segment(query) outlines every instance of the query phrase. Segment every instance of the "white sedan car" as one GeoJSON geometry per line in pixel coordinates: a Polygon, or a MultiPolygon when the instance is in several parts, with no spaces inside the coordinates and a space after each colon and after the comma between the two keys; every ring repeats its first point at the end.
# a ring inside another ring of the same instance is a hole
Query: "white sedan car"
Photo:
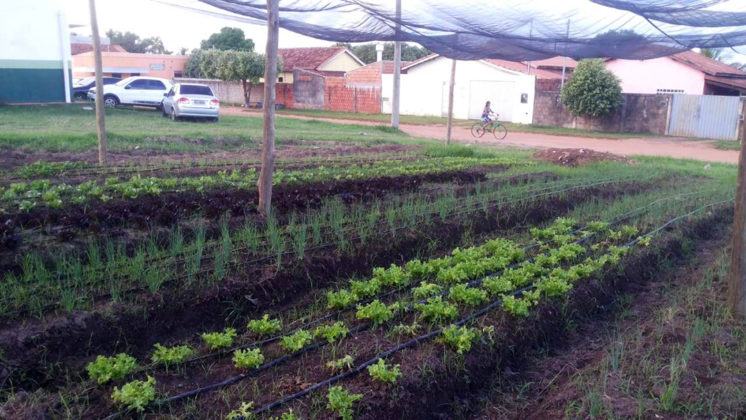
{"type": "Polygon", "coordinates": [[[164,117],[170,116],[172,120],[176,121],[182,117],[187,117],[206,118],[212,121],[218,121],[219,117],[219,101],[209,86],[201,84],[183,83],[176,83],[162,99],[162,111],[164,117]]]}
{"type": "MultiPolygon", "coordinates": [[[[160,108],[164,96],[172,87],[170,80],[152,77],[135,76],[124,79],[117,83],[104,86],[104,102],[107,107],[115,107],[121,104],[132,105],[149,106],[160,108]]],[[[88,91],[88,98],[95,101],[96,88],[94,87],[88,91]]]]}

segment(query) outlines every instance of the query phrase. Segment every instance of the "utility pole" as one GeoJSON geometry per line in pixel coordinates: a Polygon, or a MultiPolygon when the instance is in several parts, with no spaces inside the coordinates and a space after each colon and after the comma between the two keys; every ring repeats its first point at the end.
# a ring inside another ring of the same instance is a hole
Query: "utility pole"
{"type": "Polygon", "coordinates": [[[565,43],[566,41],[565,48],[565,52],[563,55],[563,65],[562,69],[561,88],[560,90],[562,91],[564,87],[565,82],[566,62],[567,48],[567,44],[569,41],[569,35],[570,21],[568,18],[567,25],[566,36],[565,43]]]}
{"type": "Polygon", "coordinates": [[[450,79],[449,92],[448,116],[447,123],[447,129],[446,144],[448,145],[451,143],[452,127],[454,96],[455,77],[456,69],[456,65],[457,61],[453,58],[452,62],[450,79]]]}
{"type": "Polygon", "coordinates": [[[103,95],[104,86],[102,72],[102,60],[99,31],[98,27],[95,0],[89,0],[89,9],[93,42],[95,69],[95,81],[96,91],[95,108],[98,143],[98,159],[101,166],[106,165],[107,145],[107,136],[105,128],[105,107],[103,95]]]}
{"type": "Polygon", "coordinates": [[[743,120],[746,115],[746,102],[741,100],[741,121],[739,135],[741,146],[739,160],[733,231],[731,257],[731,262],[728,280],[728,305],[734,317],[746,318],[746,190],[746,121],[743,120]]]}
{"type": "Polygon", "coordinates": [[[400,94],[401,57],[401,43],[399,39],[401,30],[401,0],[396,0],[396,23],[395,28],[396,38],[394,49],[394,68],[393,85],[392,106],[391,125],[394,129],[399,127],[400,94]]]}
{"type": "Polygon", "coordinates": [[[267,0],[267,22],[268,34],[265,54],[266,56],[264,83],[263,124],[262,159],[262,165],[258,182],[259,201],[258,206],[259,212],[266,217],[270,214],[275,152],[275,110],[276,94],[275,89],[277,77],[279,23],[279,0],[267,0]]]}

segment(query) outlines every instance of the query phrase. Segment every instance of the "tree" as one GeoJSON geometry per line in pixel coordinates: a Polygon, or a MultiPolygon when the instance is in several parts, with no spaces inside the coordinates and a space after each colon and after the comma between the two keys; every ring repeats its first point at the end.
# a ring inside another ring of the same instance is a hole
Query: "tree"
{"type": "Polygon", "coordinates": [[[614,113],[621,106],[622,98],[620,82],[614,74],[605,69],[604,62],[600,59],[589,59],[580,61],[561,94],[562,102],[572,114],[580,116],[600,117],[614,113]]]}
{"type": "MultiPolygon", "coordinates": [[[[333,45],[344,47],[349,50],[362,61],[367,64],[373,63],[377,60],[376,43],[371,43],[356,45],[352,45],[349,43],[339,42],[333,45]]],[[[401,48],[402,48],[401,57],[402,61],[413,61],[428,55],[432,53],[425,48],[415,45],[411,45],[403,42],[401,48]]],[[[393,60],[394,54],[394,43],[384,43],[383,59],[389,61],[393,60]]]]}
{"type": "Polygon", "coordinates": [[[185,64],[184,73],[184,77],[198,78],[202,78],[206,77],[201,69],[202,53],[203,51],[199,49],[193,49],[189,55],[185,64]]]}
{"type": "Polygon", "coordinates": [[[248,51],[250,52],[254,50],[254,42],[250,39],[246,39],[243,30],[239,28],[223,27],[219,33],[213,33],[208,39],[201,42],[201,49],[205,50],[208,49],[227,50],[248,51]]]}
{"type": "Polygon", "coordinates": [[[171,51],[166,50],[162,40],[157,36],[141,39],[138,35],[128,31],[125,32],[110,30],[106,32],[106,36],[110,39],[111,43],[121,45],[127,52],[136,53],[163,54],[171,54],[171,51]]]}
{"type": "Polygon", "coordinates": [[[179,51],[178,55],[187,55],[188,51],[189,51],[188,48],[184,47],[181,47],[179,51]]]}
{"type": "MultiPolygon", "coordinates": [[[[200,70],[203,76],[209,78],[214,78],[226,81],[238,81],[242,83],[244,94],[245,103],[250,102],[251,91],[254,84],[258,83],[265,72],[265,56],[254,52],[229,50],[223,51],[212,49],[200,52],[200,70]]],[[[281,71],[281,64],[278,64],[278,72],[281,71]]]]}
{"type": "Polygon", "coordinates": [[[725,58],[723,55],[723,49],[717,48],[700,48],[700,52],[699,53],[704,56],[715,60],[722,61],[723,58],[725,58]]]}

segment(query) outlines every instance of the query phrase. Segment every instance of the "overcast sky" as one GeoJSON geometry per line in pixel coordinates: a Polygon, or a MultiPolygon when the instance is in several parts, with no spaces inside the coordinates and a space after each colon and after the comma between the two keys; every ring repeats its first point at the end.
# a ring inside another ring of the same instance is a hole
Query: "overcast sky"
{"type": "MultiPolygon", "coordinates": [[[[159,2],[152,0],[97,0],[96,4],[100,31],[102,35],[109,29],[134,32],[142,38],[153,36],[160,36],[168,50],[176,52],[181,48],[198,48],[201,40],[205,39],[225,26],[242,28],[247,38],[254,40],[257,51],[263,51],[266,43],[266,27],[207,15],[167,5],[162,3],[177,3],[188,7],[206,10],[225,15],[231,14],[193,0],[163,0],[159,2]]],[[[85,28],[74,28],[70,31],[83,35],[90,35],[90,20],[88,8],[88,0],[59,0],[60,7],[65,11],[69,23],[74,25],[79,24],[85,25],[85,28]]],[[[281,48],[291,47],[322,46],[332,45],[327,41],[322,41],[281,30],[279,42],[281,48]]]]}

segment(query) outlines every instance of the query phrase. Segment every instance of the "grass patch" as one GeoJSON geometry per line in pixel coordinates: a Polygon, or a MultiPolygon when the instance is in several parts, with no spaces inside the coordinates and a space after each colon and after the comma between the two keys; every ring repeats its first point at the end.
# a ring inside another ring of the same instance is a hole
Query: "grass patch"
{"type": "Polygon", "coordinates": [[[725,150],[732,150],[739,151],[741,147],[741,145],[739,141],[726,140],[719,140],[714,142],[714,145],[716,149],[725,150]]]}

